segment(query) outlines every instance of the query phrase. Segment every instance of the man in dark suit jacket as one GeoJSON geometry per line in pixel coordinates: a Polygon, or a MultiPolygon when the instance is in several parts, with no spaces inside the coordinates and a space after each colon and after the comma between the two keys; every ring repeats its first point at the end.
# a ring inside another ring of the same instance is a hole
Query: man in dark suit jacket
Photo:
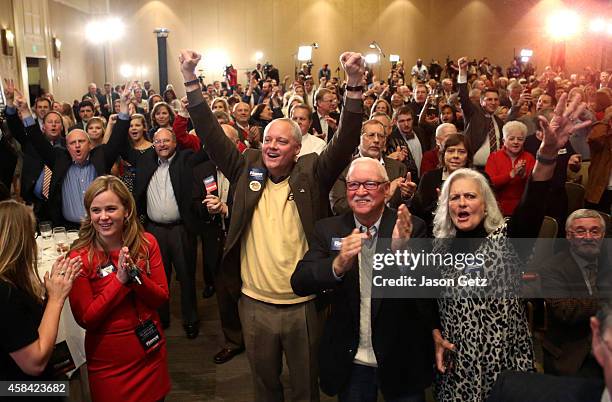
{"type": "MultiPolygon", "coordinates": [[[[207,159],[206,153],[201,149],[196,153],[191,149],[177,150],[177,140],[174,132],[162,128],[155,133],[153,139],[154,147],[142,152],[126,146],[121,155],[137,168],[133,192],[139,214],[145,222],[145,228],[155,236],[159,244],[168,283],[172,280],[172,269],[174,266],[181,290],[181,310],[184,330],[189,339],[197,338],[199,332],[195,280],[196,248],[196,235],[199,230],[192,206],[193,174],[193,167],[207,159]]],[[[162,325],[167,328],[170,324],[169,302],[159,309],[162,325]]],[[[205,131],[197,131],[200,141],[204,140],[200,134],[205,131]]]]}
{"type": "MultiPolygon", "coordinates": [[[[315,221],[327,215],[329,191],[340,173],[349,162],[359,139],[357,134],[361,125],[361,90],[348,91],[339,131],[320,155],[313,153],[297,158],[300,150],[301,133],[298,125],[289,119],[274,119],[266,128],[261,151],[249,149],[241,155],[232,141],[227,138],[204,100],[195,72],[200,56],[193,51],[183,51],[181,70],[185,79],[191,119],[197,132],[205,133],[203,143],[210,157],[232,184],[236,185],[230,225],[224,250],[221,275],[226,276],[227,282],[242,289],[239,306],[247,354],[251,365],[255,386],[255,401],[281,400],[283,391],[279,376],[282,369],[282,361],[279,357],[285,354],[290,370],[293,399],[319,399],[313,348],[316,343],[316,328],[318,320],[313,297],[298,297],[290,288],[290,276],[312,239],[315,221]],[[254,228],[261,228],[271,236],[257,236],[254,228]],[[290,332],[286,343],[279,338],[290,332]],[[260,212],[266,209],[265,218],[260,212]],[[273,271],[274,278],[267,276],[273,271]],[[265,266],[258,265],[265,260],[265,266]]],[[[341,55],[350,85],[359,85],[363,72],[363,59],[360,54],[347,52],[341,55]]]]}
{"type": "MultiPolygon", "coordinates": [[[[215,354],[213,361],[217,364],[222,364],[232,359],[235,355],[244,351],[244,343],[238,310],[238,301],[240,294],[240,289],[224,282],[224,277],[219,275],[221,260],[226,237],[231,221],[231,211],[234,194],[235,185],[230,185],[229,182],[212,161],[208,160],[196,166],[193,172],[193,208],[200,221],[200,235],[202,240],[203,256],[203,275],[206,283],[205,292],[210,288],[216,293],[221,325],[224,336],[224,344],[220,351],[215,354]]],[[[226,124],[222,124],[223,129],[227,135],[235,139],[238,135],[235,128],[226,124]]],[[[203,297],[209,297],[203,293],[203,297]]]]}
{"type": "Polygon", "coordinates": [[[313,112],[311,120],[311,130],[313,130],[313,134],[318,135],[326,141],[329,142],[333,137],[337,128],[338,121],[336,117],[334,117],[333,102],[335,96],[329,89],[322,88],[317,91],[315,95],[315,112],[313,112]]]}
{"type": "Polygon", "coordinates": [[[601,252],[603,238],[605,234],[605,222],[597,211],[581,209],[574,212],[568,217],[566,226],[569,249],[557,254],[542,268],[541,275],[543,296],[546,297],[549,312],[548,327],[543,340],[545,372],[558,375],[578,375],[585,377],[601,377],[601,370],[591,355],[589,320],[597,311],[600,293],[610,288],[612,276],[612,270],[605,254],[601,252]]]}
{"type": "MultiPolygon", "coordinates": [[[[392,208],[397,208],[404,200],[408,200],[416,188],[416,185],[411,187],[406,178],[407,169],[402,163],[382,155],[385,148],[386,139],[385,134],[385,129],[382,123],[376,120],[369,120],[362,125],[361,138],[357,157],[369,157],[382,162],[390,181],[393,183],[391,192],[388,196],[388,205],[392,208]]],[[[347,200],[346,185],[346,175],[348,170],[348,166],[341,174],[335,184],[330,193],[330,201],[332,212],[336,215],[340,215],[350,211],[347,200]]]]}
{"type": "Polygon", "coordinates": [[[494,114],[499,106],[499,95],[496,89],[492,88],[487,88],[482,91],[480,103],[480,107],[473,104],[469,97],[467,82],[467,59],[463,57],[459,59],[460,72],[458,78],[459,98],[463,113],[465,124],[465,128],[464,132],[469,141],[470,152],[473,156],[474,166],[483,170],[490,152],[501,149],[502,131],[503,122],[494,114]],[[493,131],[496,135],[493,141],[493,131]]]}
{"type": "MultiPolygon", "coordinates": [[[[0,182],[4,185],[10,197],[10,191],[18,158],[16,151],[10,143],[8,138],[2,126],[0,128],[0,182]]],[[[0,120],[0,125],[3,124],[0,120]]]]}
{"type": "Polygon", "coordinates": [[[76,129],[69,133],[66,138],[67,149],[54,147],[42,133],[39,126],[34,120],[26,103],[22,97],[16,97],[15,102],[21,115],[27,136],[33,147],[40,156],[43,163],[51,169],[52,173],[49,189],[48,204],[49,213],[54,226],[65,226],[69,228],[79,228],[82,216],[85,212],[83,208],[83,194],[91,182],[98,176],[109,173],[117,158],[120,150],[126,148],[128,144],[127,137],[129,126],[129,116],[127,112],[127,96],[122,103],[122,112],[107,144],[103,144],[91,150],[88,135],[82,130],[76,129]],[[70,184],[64,187],[66,179],[70,184]]]}
{"type": "Polygon", "coordinates": [[[73,126],[68,129],[68,133],[69,132],[75,129],[80,129],[86,132],[87,123],[94,115],[95,108],[94,103],[90,100],[87,99],[80,102],[78,106],[78,111],[79,121],[73,126]]]}
{"type": "Polygon", "coordinates": [[[376,402],[379,388],[386,400],[393,399],[424,401],[424,389],[430,385],[433,377],[433,330],[439,327],[434,301],[403,298],[374,298],[371,291],[374,254],[389,252],[383,239],[404,240],[426,236],[426,226],[419,217],[411,217],[405,204],[396,212],[385,207],[385,197],[389,190],[389,179],[379,161],[365,157],[354,160],[349,168],[347,194],[351,211],[341,216],[324,219],[316,223],[314,243],[297,266],[290,282],[297,295],[322,294],[331,295],[331,314],[326,323],[319,350],[319,372],[321,389],[329,395],[339,394],[339,400],[352,400],[351,396],[360,395],[363,402],[376,402]]]}
{"type": "MultiPolygon", "coordinates": [[[[113,105],[115,100],[119,99],[119,94],[113,90],[111,83],[104,83],[104,93],[100,97],[100,111],[103,116],[108,120],[109,116],[114,113],[113,109],[113,105]]],[[[143,92],[143,98],[145,98],[144,91],[143,92]]]]}
{"type": "MultiPolygon", "coordinates": [[[[21,196],[26,203],[33,205],[35,215],[39,221],[50,220],[50,210],[48,206],[48,192],[45,197],[44,185],[45,165],[41,157],[34,147],[29,136],[26,135],[25,129],[14,108],[9,106],[6,113],[8,126],[13,136],[21,145],[23,153],[23,165],[21,175],[21,196]]],[[[53,111],[48,113],[43,120],[43,126],[42,130],[45,136],[52,146],[65,149],[66,145],[65,140],[62,136],[64,132],[63,122],[61,116],[56,112],[53,111]]]]}
{"type": "Polygon", "coordinates": [[[415,116],[412,109],[408,106],[402,106],[396,112],[394,118],[395,126],[392,131],[391,136],[387,141],[387,155],[396,152],[399,148],[402,155],[404,165],[411,174],[412,180],[417,183],[420,177],[420,166],[423,154],[432,147],[432,138],[429,138],[423,129],[415,125],[415,116]]]}

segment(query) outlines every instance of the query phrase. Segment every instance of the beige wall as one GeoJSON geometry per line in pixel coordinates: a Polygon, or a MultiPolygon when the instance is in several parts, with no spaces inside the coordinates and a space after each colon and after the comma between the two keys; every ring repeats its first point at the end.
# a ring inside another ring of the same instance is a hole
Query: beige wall
{"type": "MultiPolygon", "coordinates": [[[[507,66],[514,53],[525,47],[533,48],[536,63],[542,69],[550,60],[551,44],[544,31],[545,17],[562,4],[560,0],[527,1],[467,0],[321,0],[191,1],[187,0],[139,1],[110,0],[111,9],[129,24],[125,43],[113,45],[111,53],[113,81],[120,80],[119,67],[123,62],[148,67],[152,81],[157,84],[156,45],[153,28],[161,26],[171,29],[169,39],[169,81],[176,84],[182,81],[175,59],[181,47],[193,48],[205,53],[215,49],[225,49],[230,61],[240,70],[239,81],[244,81],[243,71],[254,66],[254,54],[258,49],[264,53],[264,59],[278,66],[282,75],[293,75],[295,53],[298,45],[319,42],[320,48],[314,51],[313,62],[317,65],[327,62],[335,70],[339,53],[344,50],[367,52],[369,41],[376,40],[387,54],[400,54],[410,67],[417,57],[423,57],[427,64],[433,57],[443,62],[448,55],[455,59],[461,55],[477,58],[487,55],[493,62],[507,66]]],[[[602,45],[587,35],[567,42],[567,65],[572,70],[580,69],[587,63],[599,68],[602,45]]],[[[588,11],[592,15],[609,13],[610,9],[595,1],[588,11]]],[[[386,76],[390,64],[387,59],[373,71],[386,76]]],[[[220,78],[220,72],[205,68],[206,81],[220,78]]],[[[100,71],[96,70],[96,79],[101,82],[100,71]]]]}
{"type": "Polygon", "coordinates": [[[96,51],[86,42],[83,32],[83,28],[89,17],[86,13],[54,1],[49,1],[50,27],[50,36],[59,38],[62,43],[61,58],[57,59],[51,55],[53,69],[54,93],[56,99],[70,102],[74,99],[80,99],[83,94],[87,92],[87,84],[93,79],[94,61],[92,55],[96,51]]]}
{"type": "MultiPolygon", "coordinates": [[[[18,79],[18,70],[17,53],[14,51],[12,56],[4,55],[0,49],[0,77],[5,78],[18,79]]],[[[0,3],[0,27],[3,29],[10,29],[14,34],[16,31],[13,19],[12,0],[2,0],[0,3]]]]}
{"type": "MultiPolygon", "coordinates": [[[[226,0],[108,0],[110,10],[128,25],[124,40],[108,45],[106,52],[108,79],[115,83],[125,80],[119,73],[119,66],[126,63],[147,68],[149,74],[130,78],[151,79],[157,89],[157,53],[156,38],[152,31],[157,27],[168,27],[169,81],[180,87],[181,79],[176,60],[180,48],[192,48],[204,53],[204,60],[201,64],[208,81],[220,78],[221,66],[211,67],[211,52],[222,50],[227,56],[225,60],[239,69],[239,80],[244,83],[244,72],[255,65],[254,55],[257,50],[264,52],[264,62],[269,61],[278,66],[282,75],[293,75],[297,46],[318,41],[320,48],[314,51],[313,61],[317,67],[327,62],[334,71],[341,50],[368,51],[369,41],[376,40],[387,54],[400,54],[409,68],[419,56],[429,63],[433,57],[443,62],[447,56],[456,58],[462,54],[474,59],[487,55],[494,63],[507,65],[515,51],[527,46],[535,51],[535,63],[542,69],[550,61],[551,42],[544,32],[545,17],[562,4],[561,0],[521,1],[479,0],[226,0]]],[[[103,48],[88,44],[83,34],[84,26],[89,19],[92,1],[82,0],[23,0],[18,2],[44,11],[46,3],[48,27],[41,34],[59,37],[62,41],[62,58],[58,61],[51,56],[51,82],[58,99],[71,100],[84,94],[88,81],[104,82],[103,48]],[[76,9],[69,4],[82,4],[76,9]]],[[[567,63],[569,69],[575,71],[586,65],[599,67],[602,57],[602,43],[588,34],[567,42],[567,63]]],[[[0,25],[14,27],[12,0],[1,0],[0,5],[0,25]]],[[[0,56],[0,74],[18,77],[17,57],[0,56]]],[[[610,7],[598,1],[582,2],[583,12],[592,15],[610,15],[610,7]]],[[[374,74],[386,76],[390,63],[385,58],[381,65],[374,67],[374,74]]],[[[50,51],[44,38],[43,55],[50,51]]],[[[32,44],[33,38],[27,38],[26,43],[32,44]]],[[[107,1],[97,1],[105,7],[107,1]]]]}

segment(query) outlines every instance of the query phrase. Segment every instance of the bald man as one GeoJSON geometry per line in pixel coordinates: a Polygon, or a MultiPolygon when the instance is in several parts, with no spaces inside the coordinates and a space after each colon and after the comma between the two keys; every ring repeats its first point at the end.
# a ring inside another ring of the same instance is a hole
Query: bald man
{"type": "MultiPolygon", "coordinates": [[[[76,229],[80,228],[80,221],[85,215],[83,196],[92,181],[100,175],[109,174],[113,165],[122,149],[128,148],[128,136],[129,122],[128,107],[129,93],[122,94],[121,101],[121,111],[116,125],[108,142],[92,149],[89,138],[86,132],[80,129],[73,129],[66,138],[66,149],[54,147],[40,130],[40,126],[35,122],[25,99],[18,91],[14,91],[14,103],[21,115],[24,127],[29,139],[44,163],[53,173],[48,181],[43,178],[42,191],[48,198],[49,213],[54,226],[63,226],[67,228],[76,229]]],[[[8,107],[7,114],[16,113],[14,107],[8,107]]]]}

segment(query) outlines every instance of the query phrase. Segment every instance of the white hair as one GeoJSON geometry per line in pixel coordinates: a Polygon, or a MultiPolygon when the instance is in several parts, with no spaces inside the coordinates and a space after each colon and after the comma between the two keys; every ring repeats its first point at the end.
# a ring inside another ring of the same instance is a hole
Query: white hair
{"type": "Polygon", "coordinates": [[[528,130],[528,129],[526,125],[523,123],[519,121],[510,121],[506,123],[505,123],[502,129],[503,134],[503,138],[507,137],[511,131],[517,130],[522,133],[526,138],[528,130]]]}
{"type": "Polygon", "coordinates": [[[435,137],[438,138],[445,134],[447,134],[445,130],[449,129],[454,129],[454,133],[457,133],[457,129],[455,125],[451,123],[442,123],[436,128],[435,137]]]}
{"type": "Polygon", "coordinates": [[[298,124],[289,118],[278,118],[271,121],[265,128],[263,134],[264,139],[272,126],[280,122],[288,123],[291,127],[291,131],[293,136],[297,143],[301,145],[302,141],[302,135],[301,130],[298,124]]]}
{"type": "Polygon", "coordinates": [[[441,190],[437,208],[435,214],[433,232],[435,238],[451,238],[456,236],[456,228],[451,219],[449,208],[450,188],[454,181],[458,179],[469,179],[475,182],[478,186],[484,201],[486,214],[484,220],[484,227],[487,233],[491,233],[498,228],[504,223],[504,218],[499,208],[494,194],[488,183],[487,179],[480,173],[474,170],[466,168],[461,168],[452,173],[444,183],[441,190]]]}
{"type": "Polygon", "coordinates": [[[568,231],[573,221],[577,219],[592,218],[598,219],[600,222],[605,233],[606,227],[606,223],[603,217],[597,211],[590,209],[578,209],[570,214],[566,220],[565,227],[566,231],[568,231]]]}
{"type": "Polygon", "coordinates": [[[386,182],[389,181],[389,178],[385,168],[378,160],[368,157],[360,157],[353,160],[350,165],[346,177],[348,181],[355,168],[360,165],[367,164],[376,166],[381,179],[386,182]]]}

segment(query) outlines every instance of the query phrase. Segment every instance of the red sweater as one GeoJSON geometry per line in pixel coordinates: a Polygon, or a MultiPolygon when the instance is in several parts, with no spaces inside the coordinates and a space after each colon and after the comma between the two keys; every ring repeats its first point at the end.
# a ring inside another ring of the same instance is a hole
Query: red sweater
{"type": "Polygon", "coordinates": [[[485,166],[485,171],[489,176],[494,188],[499,206],[504,216],[510,216],[518,204],[524,191],[527,182],[535,164],[535,158],[529,153],[523,150],[521,154],[516,159],[513,164],[511,159],[504,148],[495,152],[490,155],[485,166]],[[511,179],[510,174],[511,168],[521,160],[526,160],[525,173],[525,177],[517,176],[511,179]]]}

